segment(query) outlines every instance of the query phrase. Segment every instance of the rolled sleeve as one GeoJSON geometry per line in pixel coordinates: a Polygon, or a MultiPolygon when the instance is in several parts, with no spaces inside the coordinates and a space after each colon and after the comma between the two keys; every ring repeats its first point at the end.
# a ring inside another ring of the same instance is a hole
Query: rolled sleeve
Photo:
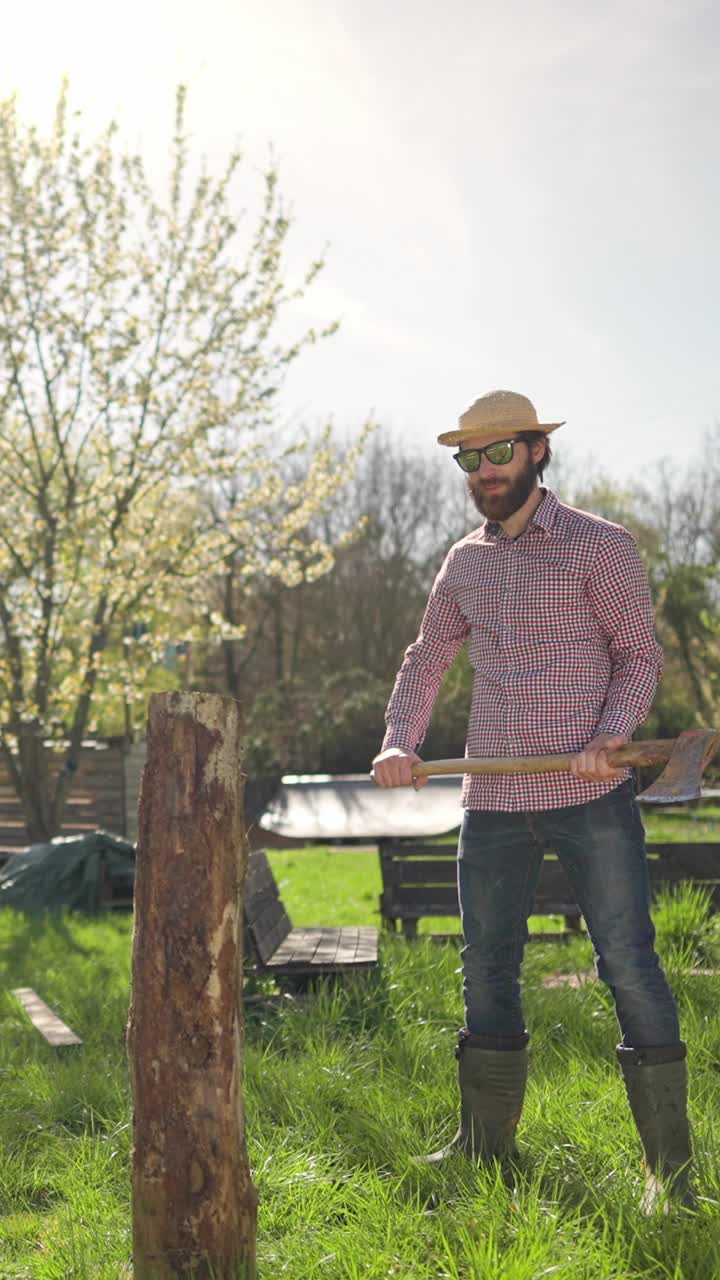
{"type": "Polygon", "coordinates": [[[611,667],[611,677],[597,732],[631,736],[650,710],[663,666],[663,654],[655,633],[655,619],[648,578],[636,544],[630,534],[620,528],[612,530],[595,561],[587,583],[587,592],[592,610],[606,637],[611,667]]]}
{"type": "Polygon", "coordinates": [[[406,651],[385,714],[387,728],[381,750],[396,746],[415,751],[424,738],[443,676],[464,643],[470,631],[469,623],[444,585],[447,560],[436,580],[429,598],[417,639],[406,651]]]}

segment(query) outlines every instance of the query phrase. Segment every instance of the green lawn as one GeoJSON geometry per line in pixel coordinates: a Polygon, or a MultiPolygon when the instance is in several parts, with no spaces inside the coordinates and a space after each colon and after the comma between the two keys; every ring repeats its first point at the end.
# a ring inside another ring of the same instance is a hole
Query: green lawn
{"type": "Polygon", "coordinates": [[[686,806],[646,806],[642,811],[648,841],[660,842],[669,841],[685,841],[712,842],[720,839],[720,807],[716,804],[701,804],[694,802],[686,806]]]}
{"type": "MultiPolygon", "coordinates": [[[[525,959],[524,988],[531,1038],[531,1080],[520,1135],[524,1167],[512,1186],[493,1168],[475,1168],[460,1160],[449,1170],[426,1169],[412,1161],[452,1135],[457,1107],[453,1045],[462,1016],[457,946],[383,938],[380,970],[301,997],[254,1001],[247,1007],[246,1084],[249,1153],[260,1198],[258,1249],[260,1279],[401,1280],[711,1280],[720,1276],[720,1173],[716,1133],[720,1104],[720,978],[688,976],[689,964],[720,968],[720,936],[696,894],[658,905],[659,946],[675,987],[690,1051],[691,1104],[700,1168],[701,1209],[694,1219],[642,1220],[634,1210],[640,1177],[640,1151],[612,1053],[617,1034],[609,993],[597,982],[578,989],[543,987],[543,974],[588,970],[592,961],[588,942],[531,945],[525,959]]],[[[32,923],[5,911],[0,922],[0,1280],[117,1280],[130,1274],[129,1174],[130,1120],[124,1036],[128,997],[130,918],[32,923]],[[83,1048],[54,1052],[40,1040],[9,993],[14,986],[31,986],[83,1036],[83,1048]]],[[[272,853],[273,865],[296,923],[377,923],[378,868],[376,854],[307,850],[272,853]]]]}

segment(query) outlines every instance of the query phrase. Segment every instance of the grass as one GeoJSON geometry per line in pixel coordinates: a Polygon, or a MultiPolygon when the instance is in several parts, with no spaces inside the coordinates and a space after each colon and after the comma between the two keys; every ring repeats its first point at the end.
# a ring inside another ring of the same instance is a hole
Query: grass
{"type": "MultiPolygon", "coordinates": [[[[453,1133],[457,1109],[453,1043],[462,1020],[458,947],[383,937],[380,970],[299,996],[248,1005],[245,1077],[249,1155],[260,1197],[258,1251],[260,1280],[386,1280],[542,1280],[713,1280],[720,1275],[720,1184],[715,1117],[720,1115],[720,977],[688,977],[688,965],[720,963],[719,938],[702,894],[688,890],[657,903],[658,942],[675,989],[690,1050],[691,1102],[703,1200],[695,1218],[640,1219],[635,1208],[640,1180],[640,1152],[613,1057],[617,1031],[609,992],[599,983],[575,990],[542,986],[547,972],[588,970],[591,948],[583,938],[566,945],[533,944],[527,951],[523,982],[531,1039],[531,1077],[520,1135],[524,1163],[513,1187],[493,1168],[475,1168],[460,1160],[442,1171],[416,1164],[414,1158],[444,1142],[453,1133]]],[[[128,995],[130,919],[30,921],[5,911],[0,925],[0,1280],[120,1280],[130,1274],[130,1114],[124,1039],[128,995]],[[14,986],[31,986],[83,1036],[83,1048],[55,1052],[40,1040],[9,992],[14,986]]],[[[271,860],[297,924],[375,922],[379,879],[376,854],[319,850],[274,852],[271,860]]]]}
{"type": "Polygon", "coordinates": [[[648,806],[643,811],[643,819],[648,841],[657,842],[689,841],[712,842],[720,839],[720,805],[693,802],[682,806],[648,806]]]}

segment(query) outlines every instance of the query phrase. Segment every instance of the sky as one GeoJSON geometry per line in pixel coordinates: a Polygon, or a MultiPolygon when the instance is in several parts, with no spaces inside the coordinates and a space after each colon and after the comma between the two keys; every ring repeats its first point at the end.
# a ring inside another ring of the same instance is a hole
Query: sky
{"type": "Polygon", "coordinates": [[[144,0],[110,10],[82,0],[14,9],[13,38],[0,52],[0,95],[17,94],[22,115],[48,126],[61,78],[67,74],[83,130],[95,134],[114,116],[159,185],[166,171],[176,84],[188,84],[188,120],[195,150],[217,171],[238,139],[245,156],[236,200],[252,209],[271,147],[294,218],[287,266],[292,280],[325,248],[326,269],[287,322],[298,328],[341,320],[339,333],[303,355],[288,380],[281,406],[285,421],[314,427],[331,418],[342,435],[355,433],[369,415],[423,452],[437,450],[435,440],[477,396],[499,387],[519,391],[533,399],[541,421],[567,420],[553,439],[555,451],[577,461],[591,456],[616,477],[632,481],[663,457],[682,469],[701,460],[705,433],[720,421],[720,163],[720,5],[699,0],[432,0],[144,0]]]}

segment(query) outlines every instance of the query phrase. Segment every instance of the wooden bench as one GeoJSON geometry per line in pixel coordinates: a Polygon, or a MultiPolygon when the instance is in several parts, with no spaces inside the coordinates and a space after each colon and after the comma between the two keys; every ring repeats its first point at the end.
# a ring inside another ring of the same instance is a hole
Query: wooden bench
{"type": "Polygon", "coordinates": [[[378,935],[376,927],[316,927],[294,928],[280,898],[271,867],[264,850],[250,852],[245,892],[245,926],[248,956],[256,972],[301,986],[312,978],[374,968],[378,962],[378,935]]]}
{"type": "MultiPolygon", "coordinates": [[[[425,917],[459,915],[456,876],[456,846],[385,840],[379,843],[383,890],[380,900],[380,911],[384,926],[394,931],[399,921],[406,938],[416,938],[418,921],[425,917]]],[[[711,891],[712,910],[720,912],[720,843],[647,843],[651,888],[654,895],[662,885],[690,881],[703,884],[711,891]]],[[[581,917],[568,877],[556,857],[546,854],[533,902],[533,914],[564,916],[567,936],[579,932],[581,917]]],[[[544,940],[550,935],[531,933],[531,939],[544,940]]]]}

